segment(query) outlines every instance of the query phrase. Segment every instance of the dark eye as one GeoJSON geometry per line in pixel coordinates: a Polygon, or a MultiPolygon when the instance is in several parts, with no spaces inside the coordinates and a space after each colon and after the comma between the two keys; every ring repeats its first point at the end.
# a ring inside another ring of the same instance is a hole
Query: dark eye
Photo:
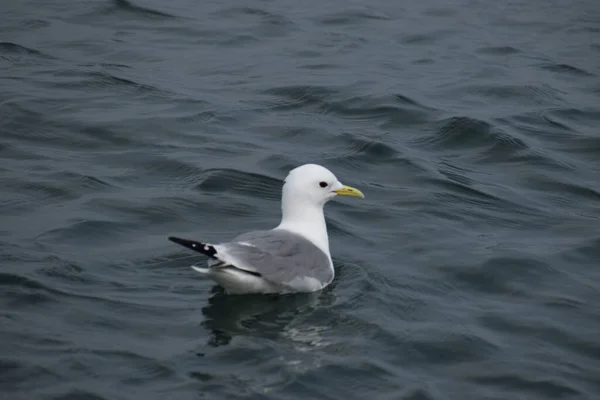
{"type": "Polygon", "coordinates": [[[321,181],[319,184],[320,187],[323,188],[327,187],[328,185],[325,181],[321,181]]]}

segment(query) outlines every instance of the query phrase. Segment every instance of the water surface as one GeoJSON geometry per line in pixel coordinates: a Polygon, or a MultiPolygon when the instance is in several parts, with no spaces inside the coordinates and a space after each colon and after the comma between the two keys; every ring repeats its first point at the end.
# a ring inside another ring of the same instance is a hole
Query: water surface
{"type": "Polygon", "coordinates": [[[447,1],[293,2],[289,0],[216,2],[139,0],[53,1],[27,0],[3,4],[0,20],[0,289],[0,394],[7,399],[406,399],[595,399],[600,395],[600,227],[600,9],[595,1],[447,1]],[[278,223],[280,187],[288,170],[307,161],[326,165],[342,182],[362,189],[366,199],[340,199],[326,205],[336,281],[324,291],[307,296],[226,296],[188,267],[200,258],[165,239],[172,234],[215,242],[252,228],[268,229],[278,223]]]}

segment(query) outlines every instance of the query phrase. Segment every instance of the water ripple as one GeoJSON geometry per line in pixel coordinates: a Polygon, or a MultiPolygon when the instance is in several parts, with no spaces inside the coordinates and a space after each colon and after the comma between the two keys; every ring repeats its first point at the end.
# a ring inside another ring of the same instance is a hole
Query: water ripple
{"type": "Polygon", "coordinates": [[[14,62],[23,61],[22,59],[23,57],[30,58],[32,57],[38,59],[53,59],[55,58],[42,52],[41,51],[23,46],[16,43],[6,42],[0,42],[0,54],[2,54],[1,58],[14,62]]]}
{"type": "Polygon", "coordinates": [[[487,386],[496,386],[505,390],[507,389],[518,393],[527,392],[532,392],[546,398],[564,398],[564,396],[574,396],[584,394],[575,388],[569,385],[562,383],[557,378],[541,379],[529,379],[517,374],[510,373],[500,376],[484,376],[470,378],[473,382],[487,386]]]}
{"type": "Polygon", "coordinates": [[[253,195],[260,194],[261,198],[279,201],[281,196],[281,181],[261,175],[230,169],[211,169],[204,172],[201,177],[202,181],[195,188],[203,192],[223,191],[224,189],[234,191],[239,194],[247,193],[253,195]]]}
{"type": "Polygon", "coordinates": [[[140,16],[155,19],[172,18],[176,18],[175,16],[161,11],[144,6],[139,5],[132,1],[126,0],[113,0],[115,9],[121,12],[129,12],[135,14],[136,16],[140,16]]]}

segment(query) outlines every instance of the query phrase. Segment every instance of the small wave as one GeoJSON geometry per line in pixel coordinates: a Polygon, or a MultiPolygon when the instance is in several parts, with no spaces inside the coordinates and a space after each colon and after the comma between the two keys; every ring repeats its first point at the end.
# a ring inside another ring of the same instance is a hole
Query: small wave
{"type": "Polygon", "coordinates": [[[496,127],[485,121],[469,117],[451,117],[438,122],[438,127],[434,135],[431,135],[415,140],[415,143],[423,147],[443,150],[460,148],[464,150],[477,148],[484,149],[493,149],[497,151],[511,152],[529,148],[523,140],[508,134],[496,127]]]}
{"type": "Polygon", "coordinates": [[[539,165],[559,170],[576,170],[584,166],[581,159],[568,154],[573,144],[585,138],[573,135],[573,128],[569,122],[560,118],[552,109],[540,113],[533,112],[497,119],[497,122],[505,125],[528,139],[528,146],[523,150],[504,154],[498,153],[488,155],[499,161],[502,159],[513,162],[526,162],[535,165],[539,165]],[[540,128],[540,123],[544,124],[543,129],[540,128]]]}
{"type": "Polygon", "coordinates": [[[0,155],[5,159],[36,161],[47,160],[50,158],[48,156],[39,154],[34,147],[30,147],[22,146],[6,142],[4,143],[0,143],[0,155]]]}
{"type": "Polygon", "coordinates": [[[88,124],[80,124],[77,129],[81,135],[78,135],[79,140],[67,140],[67,138],[61,138],[66,142],[68,141],[73,144],[75,143],[79,146],[84,146],[88,148],[92,147],[91,142],[96,146],[106,149],[109,147],[126,148],[134,148],[140,143],[131,135],[123,135],[121,131],[114,127],[88,124]]]}
{"type": "Polygon", "coordinates": [[[42,242],[63,243],[68,243],[72,245],[79,243],[88,243],[93,240],[97,245],[104,241],[114,241],[120,235],[127,235],[136,230],[136,225],[129,222],[105,220],[93,219],[80,219],[69,223],[67,226],[51,229],[46,231],[36,238],[42,242]]]}
{"type": "Polygon", "coordinates": [[[104,397],[97,393],[93,392],[89,390],[77,389],[67,389],[56,394],[52,396],[51,400],[79,400],[83,399],[88,400],[108,400],[110,397],[104,397]]]}
{"type": "Polygon", "coordinates": [[[425,34],[412,34],[402,37],[402,43],[409,45],[426,45],[433,44],[437,41],[447,39],[447,36],[453,31],[447,30],[440,30],[425,34]]]}
{"type": "Polygon", "coordinates": [[[585,241],[584,243],[572,249],[567,250],[563,253],[563,257],[570,261],[583,264],[595,265],[600,255],[600,237],[595,237],[585,241]]]}
{"type": "Polygon", "coordinates": [[[333,89],[322,86],[295,85],[264,90],[262,94],[269,96],[275,96],[281,99],[277,101],[270,101],[266,103],[272,111],[295,110],[317,105],[321,106],[326,102],[338,94],[338,91],[333,89]]]}
{"type": "Polygon", "coordinates": [[[102,68],[118,70],[126,69],[130,69],[134,68],[128,65],[119,63],[99,62],[93,63],[87,62],[83,63],[81,63],[77,64],[77,65],[84,68],[102,68]]]}
{"type": "Polygon", "coordinates": [[[72,283],[86,285],[98,282],[89,275],[86,275],[84,269],[80,266],[61,257],[57,256],[48,256],[44,258],[45,266],[41,269],[39,271],[40,278],[47,277],[63,283],[71,282],[72,283]]]}
{"type": "Polygon", "coordinates": [[[166,97],[172,100],[173,94],[155,86],[137,82],[132,79],[121,76],[117,76],[118,69],[111,73],[104,71],[99,71],[93,70],[97,66],[93,66],[86,71],[84,70],[63,69],[53,72],[54,82],[51,86],[56,87],[70,89],[84,89],[89,90],[94,87],[101,88],[106,88],[110,90],[118,89],[123,90],[132,90],[147,95],[153,95],[162,98],[166,97]]]}
{"type": "Polygon", "coordinates": [[[565,383],[563,379],[555,378],[529,378],[519,374],[513,373],[497,374],[495,375],[488,373],[469,378],[470,381],[484,385],[489,389],[490,385],[499,389],[513,391],[520,394],[527,392],[541,396],[546,399],[551,398],[565,398],[565,396],[578,396],[582,394],[579,390],[565,383]]]}
{"type": "Polygon", "coordinates": [[[521,51],[514,47],[510,46],[490,46],[486,47],[481,47],[476,51],[482,54],[486,54],[503,56],[510,55],[520,53],[520,52],[521,51]]]}
{"type": "Polygon", "coordinates": [[[11,122],[3,132],[14,140],[24,145],[26,143],[29,149],[38,149],[44,156],[51,153],[53,157],[64,156],[67,149],[79,150],[83,149],[96,148],[100,145],[105,146],[133,147],[138,142],[131,135],[125,136],[116,128],[94,125],[85,122],[58,120],[50,118],[49,114],[36,111],[41,104],[45,105],[45,101],[30,102],[25,101],[18,103],[5,103],[0,106],[0,115],[7,115],[11,122]],[[44,129],[23,129],[32,125],[40,126],[44,129]],[[77,135],[68,135],[64,132],[77,132],[77,135]]]}
{"type": "Polygon", "coordinates": [[[40,51],[20,45],[15,43],[9,42],[0,42],[0,57],[8,59],[14,59],[18,57],[28,56],[45,59],[55,59],[55,58],[40,51]]]}
{"type": "Polygon", "coordinates": [[[15,286],[30,289],[47,289],[49,288],[35,280],[22,276],[9,273],[0,273],[0,285],[15,286]]]}
{"type": "Polygon", "coordinates": [[[51,24],[50,22],[42,19],[27,19],[22,22],[24,26],[26,26],[29,28],[35,29],[38,28],[42,28],[50,26],[51,24]]]}
{"type": "Polygon", "coordinates": [[[91,199],[86,204],[87,207],[108,216],[115,218],[125,219],[136,226],[150,226],[153,224],[161,224],[184,219],[188,216],[196,213],[199,206],[197,202],[189,199],[178,197],[161,197],[142,201],[102,198],[91,199]]]}
{"type": "Polygon", "coordinates": [[[578,215],[588,217],[600,215],[600,186],[594,181],[565,180],[564,178],[559,178],[545,174],[531,174],[528,179],[528,184],[531,190],[535,190],[539,192],[539,196],[554,204],[560,208],[561,214],[566,215],[578,215]],[[573,209],[571,206],[575,202],[581,204],[577,209],[573,209]]]}
{"type": "Polygon", "coordinates": [[[547,294],[543,296],[544,299],[543,304],[548,307],[551,308],[567,310],[570,312],[576,312],[582,309],[587,303],[580,299],[570,296],[559,293],[553,294],[547,294]]]}
{"type": "Polygon", "coordinates": [[[132,160],[136,170],[131,178],[125,178],[125,180],[136,180],[140,179],[140,174],[137,170],[141,169],[145,177],[150,179],[154,182],[170,182],[194,184],[198,181],[202,171],[199,167],[191,163],[162,155],[150,156],[146,152],[142,152],[139,158],[132,154],[129,156],[132,160]]]}
{"type": "Polygon", "coordinates": [[[345,119],[365,121],[379,120],[387,128],[399,126],[405,127],[409,125],[421,123],[427,120],[432,109],[425,106],[403,94],[397,94],[390,96],[382,96],[378,97],[366,96],[355,96],[339,101],[329,101],[322,106],[323,113],[336,115],[345,119]]]}
{"type": "Polygon", "coordinates": [[[470,84],[461,89],[474,95],[483,97],[489,101],[510,103],[511,105],[518,104],[522,106],[527,105],[537,106],[538,105],[544,105],[555,106],[564,102],[561,92],[547,85],[480,85],[470,84]]]}
{"type": "Polygon", "coordinates": [[[597,76],[580,68],[575,67],[567,64],[544,64],[540,65],[541,69],[561,74],[568,74],[577,76],[588,77],[592,77],[597,76]]]}
{"type": "MultiPolygon", "coordinates": [[[[340,65],[332,63],[316,63],[312,64],[305,64],[298,67],[299,69],[316,70],[335,70],[341,67],[340,66],[340,65]]],[[[302,54],[297,54],[297,56],[302,57],[302,56],[309,57],[306,53],[302,54]]],[[[321,57],[320,53],[318,53],[313,56],[317,58],[321,57]]]]}
{"type": "Polygon", "coordinates": [[[255,173],[245,172],[233,169],[210,169],[203,172],[200,177],[201,183],[195,186],[195,189],[204,192],[219,192],[233,190],[238,193],[245,193],[254,196],[258,194],[264,199],[279,200],[281,196],[281,189],[282,181],[255,173]]]}
{"type": "Polygon", "coordinates": [[[436,187],[445,193],[453,193],[459,196],[462,201],[475,204],[479,206],[487,205],[489,206],[495,204],[499,206],[500,204],[504,203],[503,199],[475,187],[475,182],[465,176],[447,171],[438,171],[447,179],[430,179],[424,178],[423,183],[431,182],[436,187]]]}
{"type": "Polygon", "coordinates": [[[60,171],[62,172],[57,172],[47,175],[46,178],[55,180],[66,186],[68,185],[71,190],[93,191],[104,191],[117,188],[116,186],[108,182],[108,181],[92,175],[68,171],[60,171]]]}
{"type": "Polygon", "coordinates": [[[4,183],[5,188],[11,189],[14,193],[18,193],[21,204],[15,204],[13,205],[21,207],[27,204],[41,204],[60,203],[75,199],[79,197],[78,194],[69,188],[65,188],[60,185],[49,182],[34,181],[30,179],[29,181],[25,181],[9,180],[4,183]]]}
{"type": "MultiPolygon", "coordinates": [[[[0,370],[3,370],[1,380],[3,393],[6,394],[13,391],[22,393],[22,385],[27,381],[27,386],[31,389],[50,383],[56,383],[61,381],[61,376],[50,368],[35,364],[21,357],[15,358],[3,356],[0,360],[0,370]]],[[[28,393],[27,398],[35,397],[28,393]]],[[[15,399],[20,397],[15,395],[15,399]]],[[[9,394],[6,398],[10,398],[9,394]]]]}
{"type": "Polygon", "coordinates": [[[430,107],[427,107],[415,100],[405,95],[401,94],[396,94],[395,93],[394,98],[399,103],[424,109],[430,107]]]}
{"type": "Polygon", "coordinates": [[[328,14],[319,18],[319,22],[325,25],[345,25],[365,23],[372,20],[374,21],[391,20],[391,17],[379,10],[364,7],[360,9],[349,9],[328,14]]]}
{"type": "Polygon", "coordinates": [[[345,119],[359,121],[378,121],[387,128],[398,126],[403,126],[421,123],[427,120],[432,109],[403,94],[398,94],[382,96],[345,96],[342,89],[338,89],[322,86],[291,86],[271,89],[262,92],[270,97],[274,95],[283,99],[279,101],[271,101],[265,102],[270,110],[281,111],[307,109],[319,114],[330,114],[345,119]]]}
{"type": "Polygon", "coordinates": [[[258,17],[261,23],[273,26],[284,26],[288,27],[294,24],[292,21],[281,14],[277,14],[266,10],[252,7],[232,7],[215,13],[216,15],[232,19],[239,21],[240,17],[248,16],[253,17],[258,17]]]}
{"type": "Polygon", "coordinates": [[[177,16],[169,14],[165,12],[138,5],[134,2],[129,0],[113,0],[116,9],[120,11],[130,12],[136,15],[148,17],[153,18],[177,18],[177,16]]]}
{"type": "MultiPolygon", "coordinates": [[[[565,122],[569,122],[572,130],[582,130],[582,128],[593,128],[589,132],[590,136],[597,137],[597,129],[600,124],[600,109],[596,107],[592,108],[576,108],[566,107],[564,108],[554,108],[545,112],[545,115],[549,115],[560,119],[565,122]]],[[[586,134],[588,133],[587,129],[582,133],[586,134]]]]}
{"type": "Polygon", "coordinates": [[[374,160],[378,160],[378,162],[384,162],[387,160],[395,160],[400,153],[390,145],[378,140],[344,133],[340,136],[347,144],[346,149],[339,153],[339,158],[357,158],[365,161],[374,160]]]}
{"type": "Polygon", "coordinates": [[[568,137],[572,137],[571,131],[572,129],[565,123],[561,121],[559,117],[554,114],[553,110],[544,110],[539,115],[540,119],[558,129],[565,132],[564,135],[568,137]]]}
{"type": "Polygon", "coordinates": [[[269,41],[279,37],[285,37],[289,35],[297,29],[296,23],[282,14],[267,10],[254,7],[240,7],[234,6],[211,13],[211,17],[226,21],[228,29],[220,31],[208,40],[216,40],[220,45],[225,46],[239,47],[253,43],[261,43],[263,39],[269,41]]]}
{"type": "MultiPolygon", "coordinates": [[[[503,122],[515,129],[502,128],[487,122],[467,117],[454,117],[441,121],[435,135],[429,135],[413,141],[419,146],[437,150],[443,153],[451,152],[455,154],[460,149],[459,157],[483,163],[495,164],[500,163],[528,162],[533,164],[542,165],[562,170],[571,170],[575,168],[576,163],[562,154],[543,148],[541,142],[537,143],[531,140],[526,141],[525,137],[530,133],[527,126],[513,119],[499,119],[498,122],[503,122]],[[517,135],[518,131],[523,131],[524,135],[517,135]]],[[[539,128],[533,128],[535,133],[539,133],[539,128]]]]}
{"type": "Polygon", "coordinates": [[[105,83],[109,85],[121,85],[130,86],[143,91],[158,91],[155,87],[139,83],[127,78],[120,77],[104,72],[89,72],[88,74],[91,78],[96,79],[97,78],[99,82],[105,83]]]}
{"type": "Polygon", "coordinates": [[[487,146],[494,143],[495,141],[492,125],[487,122],[473,118],[467,117],[452,117],[438,122],[438,127],[436,134],[417,141],[417,142],[428,147],[441,148],[448,148],[459,147],[463,148],[474,147],[487,146]]]}
{"type": "Polygon", "coordinates": [[[4,287],[3,291],[10,294],[8,304],[9,308],[17,310],[26,307],[39,307],[45,304],[54,304],[56,301],[56,296],[63,296],[63,292],[41,282],[42,280],[10,273],[0,273],[0,286],[4,287]]]}

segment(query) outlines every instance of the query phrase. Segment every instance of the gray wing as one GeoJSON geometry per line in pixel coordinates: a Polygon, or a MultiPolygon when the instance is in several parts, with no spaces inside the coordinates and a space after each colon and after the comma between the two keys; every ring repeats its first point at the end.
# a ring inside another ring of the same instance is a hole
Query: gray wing
{"type": "Polygon", "coordinates": [[[307,277],[316,279],[320,282],[327,283],[333,279],[333,272],[331,268],[329,259],[325,253],[311,242],[303,237],[288,231],[277,229],[278,230],[248,232],[240,235],[231,242],[220,244],[218,252],[223,256],[223,260],[236,267],[258,273],[265,279],[277,284],[286,284],[297,278],[303,278],[307,277]]]}

